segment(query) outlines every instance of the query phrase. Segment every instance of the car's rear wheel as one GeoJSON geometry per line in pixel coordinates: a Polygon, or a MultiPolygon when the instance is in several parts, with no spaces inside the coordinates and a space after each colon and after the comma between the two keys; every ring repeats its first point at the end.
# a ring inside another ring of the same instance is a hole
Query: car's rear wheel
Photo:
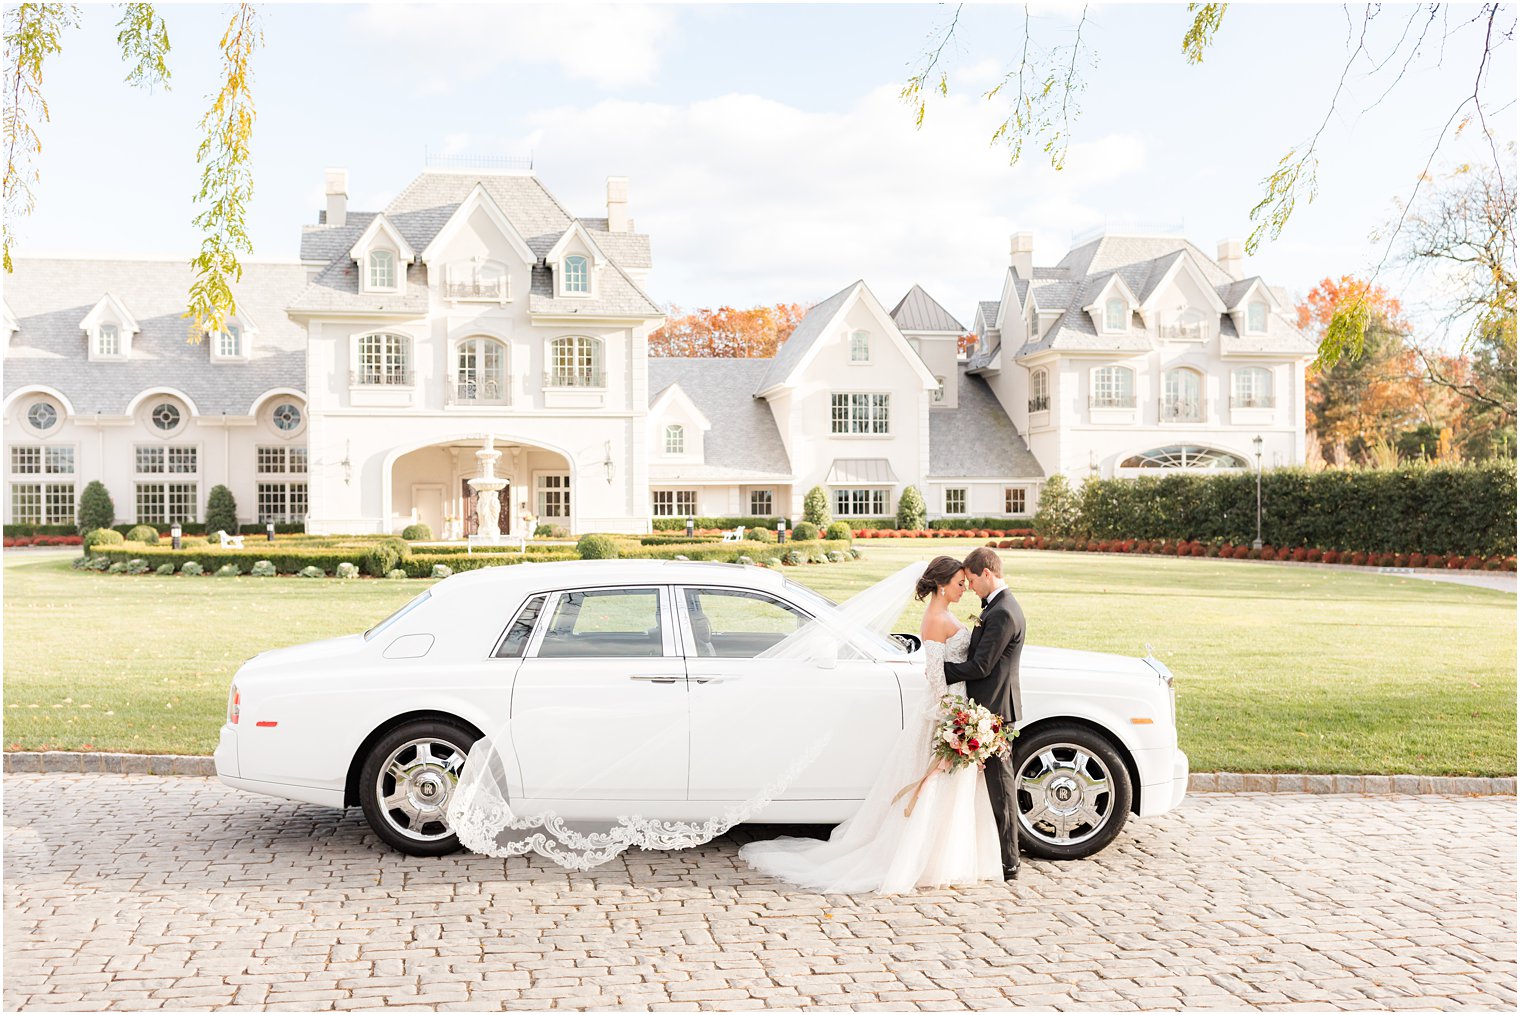
{"type": "Polygon", "coordinates": [[[360,776],[360,802],[367,821],[378,836],[396,850],[415,856],[440,856],[459,850],[459,842],[447,824],[446,809],[476,736],[461,725],[438,719],[407,721],[378,739],[365,759],[360,776]]]}
{"type": "Polygon", "coordinates": [[[1038,858],[1056,860],[1082,859],[1101,851],[1119,834],[1130,812],[1133,790],[1128,770],[1113,744],[1101,734],[1075,723],[1061,723],[1018,736],[1014,741],[1013,762],[1016,780],[1022,851],[1038,858]]]}

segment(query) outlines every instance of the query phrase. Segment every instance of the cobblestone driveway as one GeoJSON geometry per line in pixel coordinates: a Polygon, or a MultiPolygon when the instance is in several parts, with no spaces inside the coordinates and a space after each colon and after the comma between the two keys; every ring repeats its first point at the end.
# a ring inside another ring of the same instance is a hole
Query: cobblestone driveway
{"type": "Polygon", "coordinates": [[[5,1008],[277,1008],[733,1008],[834,1006],[936,1009],[1022,1006],[1117,1009],[1178,1007],[1513,1008],[1515,1001],[1515,801],[1511,798],[1199,795],[1163,819],[1136,822],[1100,858],[1075,864],[1029,863],[1021,880],[887,898],[824,896],[789,890],[736,865],[736,835],[684,853],[632,853],[590,874],[570,875],[542,863],[459,856],[425,862],[382,851],[357,815],[241,794],[209,779],[117,775],[12,775],[5,778],[5,1008]]]}

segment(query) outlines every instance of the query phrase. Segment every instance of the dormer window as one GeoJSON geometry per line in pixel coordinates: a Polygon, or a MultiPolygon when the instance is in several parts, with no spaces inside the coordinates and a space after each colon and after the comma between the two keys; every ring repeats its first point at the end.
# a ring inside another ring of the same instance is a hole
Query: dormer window
{"type": "Polygon", "coordinates": [[[678,424],[670,424],[665,429],[665,454],[670,455],[680,455],[685,453],[685,427],[678,424]]]}
{"type": "Polygon", "coordinates": [[[368,256],[368,288],[374,290],[387,290],[396,288],[396,260],[394,252],[387,250],[373,250],[368,256]]]}
{"type": "Polygon", "coordinates": [[[563,291],[567,293],[574,293],[585,294],[590,292],[590,281],[587,258],[581,255],[568,255],[563,262],[563,291]]]}
{"type": "Polygon", "coordinates": [[[1116,332],[1125,330],[1127,323],[1128,309],[1124,299],[1117,297],[1112,297],[1105,301],[1104,318],[1104,331],[1116,332]]]}
{"type": "Polygon", "coordinates": [[[1250,333],[1265,333],[1267,329],[1267,305],[1264,301],[1256,300],[1248,304],[1246,318],[1246,330],[1250,333]]]}
{"type": "Polygon", "coordinates": [[[121,301],[107,293],[97,302],[80,322],[79,327],[85,335],[89,358],[93,360],[125,360],[130,358],[133,336],[140,331],[139,325],[121,301]]]}
{"type": "Polygon", "coordinates": [[[870,359],[870,337],[868,332],[862,330],[852,332],[850,338],[850,362],[855,363],[868,363],[870,359]]]}
{"type": "Polygon", "coordinates": [[[234,358],[242,356],[242,329],[238,324],[229,321],[217,336],[216,347],[219,356],[225,358],[234,358]]]}
{"type": "Polygon", "coordinates": [[[120,329],[116,324],[101,324],[97,332],[96,355],[104,357],[116,357],[121,355],[120,329]]]}

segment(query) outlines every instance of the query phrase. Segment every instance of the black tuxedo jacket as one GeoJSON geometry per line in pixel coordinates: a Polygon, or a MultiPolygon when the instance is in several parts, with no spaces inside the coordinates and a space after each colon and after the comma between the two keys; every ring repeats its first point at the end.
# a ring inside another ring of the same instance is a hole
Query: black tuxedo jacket
{"type": "Polygon", "coordinates": [[[1025,618],[1010,590],[1004,589],[984,608],[978,625],[973,631],[966,662],[945,661],[946,682],[965,681],[968,695],[978,703],[1009,720],[1017,722],[1021,716],[1019,677],[1020,656],[1025,640],[1025,618]]]}

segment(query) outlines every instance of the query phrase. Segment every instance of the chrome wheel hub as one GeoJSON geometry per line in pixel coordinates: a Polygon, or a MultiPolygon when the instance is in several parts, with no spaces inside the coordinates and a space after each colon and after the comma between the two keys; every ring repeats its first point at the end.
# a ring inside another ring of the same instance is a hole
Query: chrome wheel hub
{"type": "Polygon", "coordinates": [[[465,761],[466,754],[455,745],[429,737],[406,742],[393,751],[381,768],[376,787],[381,810],[390,826],[407,837],[421,841],[434,841],[450,835],[446,814],[447,805],[465,761]]]}
{"type": "Polygon", "coordinates": [[[1113,798],[1111,773],[1102,760],[1075,744],[1054,744],[1026,760],[1019,773],[1018,794],[1020,820],[1026,834],[1052,845],[1072,846],[1090,839],[1102,829],[1111,816],[1113,798]]]}

